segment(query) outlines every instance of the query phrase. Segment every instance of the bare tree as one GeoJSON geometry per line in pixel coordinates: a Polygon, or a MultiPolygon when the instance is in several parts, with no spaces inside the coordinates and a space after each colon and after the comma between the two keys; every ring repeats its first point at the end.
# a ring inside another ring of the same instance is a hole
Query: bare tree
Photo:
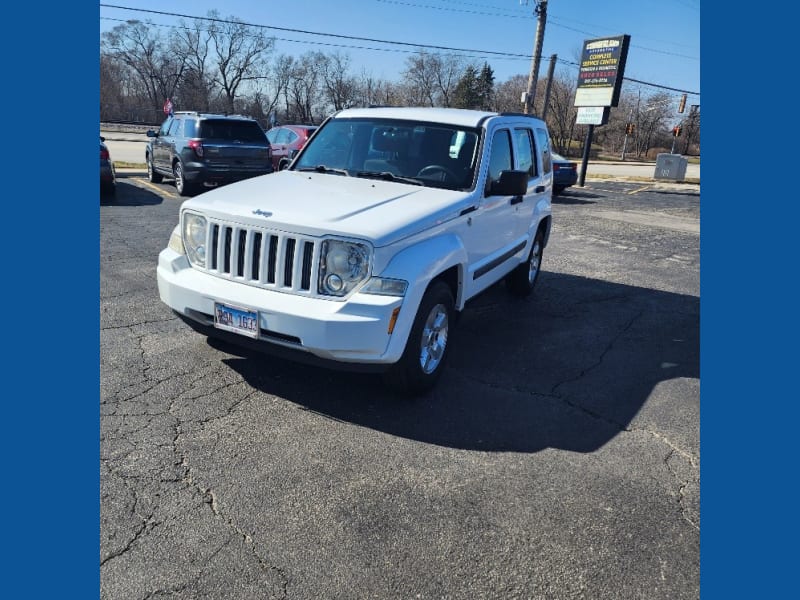
{"type": "Polygon", "coordinates": [[[667,124],[672,113],[672,96],[665,92],[657,92],[641,102],[637,109],[635,120],[636,125],[635,148],[637,157],[646,156],[647,152],[654,144],[658,137],[667,131],[667,124]]]}
{"type": "MultiPolygon", "coordinates": [[[[562,154],[569,154],[577,111],[574,104],[577,79],[570,73],[562,71],[554,75],[551,87],[547,117],[548,128],[554,144],[558,152],[562,154]]],[[[544,99],[544,93],[540,96],[544,99]]]]}
{"type": "Polygon", "coordinates": [[[357,79],[349,74],[350,57],[338,52],[331,55],[323,55],[321,63],[321,76],[327,101],[332,105],[333,110],[337,111],[352,105],[355,101],[357,93],[357,79]]]}
{"type": "Polygon", "coordinates": [[[176,31],[176,47],[184,58],[186,65],[186,71],[180,90],[180,96],[182,104],[194,107],[199,110],[210,110],[212,94],[215,86],[213,78],[210,72],[210,52],[211,38],[205,27],[205,21],[196,18],[191,26],[185,24],[181,20],[181,25],[176,31]]]}
{"type": "Polygon", "coordinates": [[[682,123],[682,133],[684,136],[683,154],[689,154],[691,146],[695,145],[699,146],[700,140],[700,113],[699,106],[691,106],[688,117],[685,118],[682,123]]]}
{"type": "Polygon", "coordinates": [[[436,90],[436,77],[431,59],[432,55],[424,51],[410,56],[406,59],[407,68],[402,72],[404,89],[406,97],[406,104],[415,105],[435,106],[436,90]]]}
{"type": "Polygon", "coordinates": [[[161,109],[164,99],[173,97],[183,76],[185,68],[185,59],[175,48],[173,33],[165,40],[153,24],[134,20],[117,26],[110,31],[103,33],[101,48],[108,56],[126,66],[135,74],[146,93],[154,111],[153,119],[161,109]]]}
{"type": "Polygon", "coordinates": [[[518,112],[522,110],[521,95],[527,90],[528,80],[528,75],[518,74],[495,86],[495,95],[494,99],[495,109],[499,111],[512,112],[518,112]]]}
{"type": "Polygon", "coordinates": [[[407,105],[438,106],[452,107],[453,95],[465,68],[465,61],[459,55],[431,53],[422,50],[406,59],[406,68],[402,73],[407,105]]]}
{"type": "MultiPolygon", "coordinates": [[[[220,87],[226,101],[228,111],[234,112],[236,98],[243,83],[256,80],[262,77],[266,56],[274,48],[274,40],[266,37],[261,29],[247,25],[235,17],[229,17],[225,20],[214,20],[208,30],[214,54],[214,60],[216,64],[216,71],[213,81],[220,87]]],[[[208,14],[211,19],[219,19],[219,13],[211,10],[208,14]]]]}
{"type": "Polygon", "coordinates": [[[399,106],[403,105],[403,92],[400,85],[386,80],[373,78],[372,75],[362,70],[357,83],[357,96],[356,103],[365,106],[375,105],[394,106],[399,106]]]}
{"type": "Polygon", "coordinates": [[[298,59],[288,58],[285,64],[289,69],[289,79],[285,96],[286,100],[286,110],[288,119],[303,123],[314,123],[314,113],[321,100],[321,58],[321,53],[311,52],[303,55],[298,59]]]}

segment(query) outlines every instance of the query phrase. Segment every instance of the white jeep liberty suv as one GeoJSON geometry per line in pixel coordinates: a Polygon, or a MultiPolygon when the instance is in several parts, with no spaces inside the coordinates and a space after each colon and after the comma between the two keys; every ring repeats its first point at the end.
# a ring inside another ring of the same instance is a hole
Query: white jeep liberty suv
{"type": "Polygon", "coordinates": [[[511,292],[527,296],[535,286],[551,227],[552,172],[548,132],[544,121],[527,115],[438,108],[367,108],[341,110],[322,124],[287,170],[242,181],[189,199],[182,204],[179,223],[158,260],[157,276],[160,298],[198,332],[327,366],[383,370],[389,383],[410,393],[422,393],[434,384],[442,372],[448,349],[448,335],[456,315],[470,298],[504,278],[511,292]]]}

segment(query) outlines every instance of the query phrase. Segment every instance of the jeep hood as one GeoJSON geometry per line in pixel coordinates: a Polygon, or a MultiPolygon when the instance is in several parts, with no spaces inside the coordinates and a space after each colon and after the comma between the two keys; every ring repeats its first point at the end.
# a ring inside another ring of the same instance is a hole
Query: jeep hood
{"type": "Polygon", "coordinates": [[[252,226],[314,236],[339,235],[369,240],[378,248],[458,216],[461,210],[470,205],[470,193],[380,180],[310,172],[282,171],[277,173],[252,178],[207,192],[186,201],[182,208],[199,211],[211,217],[252,226]]]}

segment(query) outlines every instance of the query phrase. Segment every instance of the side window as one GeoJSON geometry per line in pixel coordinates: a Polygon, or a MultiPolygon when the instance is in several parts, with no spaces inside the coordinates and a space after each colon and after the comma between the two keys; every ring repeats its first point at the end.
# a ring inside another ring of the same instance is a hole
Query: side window
{"type": "Polygon", "coordinates": [[[527,171],[530,177],[535,177],[537,174],[537,163],[535,159],[535,145],[532,138],[532,131],[526,128],[514,129],[514,137],[517,154],[516,153],[517,163],[517,169],[527,171]]]}
{"type": "Polygon", "coordinates": [[[179,119],[174,119],[170,126],[168,135],[170,136],[174,136],[179,134],[180,127],[182,123],[183,122],[179,119]]]}
{"type": "Polygon", "coordinates": [[[287,132],[287,139],[286,143],[288,144],[292,144],[293,143],[297,140],[299,136],[294,131],[290,130],[286,130],[287,132]]]}
{"type": "Polygon", "coordinates": [[[184,137],[190,138],[197,137],[196,129],[196,121],[193,119],[186,119],[184,127],[184,137]]]}
{"type": "Polygon", "coordinates": [[[174,117],[169,117],[163,122],[159,132],[159,137],[166,136],[168,132],[170,127],[174,121],[174,117]]]}
{"type": "Polygon", "coordinates": [[[492,140],[491,153],[488,170],[488,177],[487,184],[499,179],[501,171],[513,169],[512,162],[511,139],[510,133],[506,128],[495,132],[492,140]]]}
{"type": "Polygon", "coordinates": [[[543,172],[546,174],[551,172],[552,168],[552,161],[549,142],[549,137],[546,130],[537,128],[536,132],[537,134],[537,138],[541,150],[542,158],[543,172]]]}

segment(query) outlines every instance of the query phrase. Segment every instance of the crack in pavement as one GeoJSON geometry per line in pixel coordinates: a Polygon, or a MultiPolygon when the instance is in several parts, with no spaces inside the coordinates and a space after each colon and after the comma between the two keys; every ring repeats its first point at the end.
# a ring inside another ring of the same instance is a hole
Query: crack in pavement
{"type": "MultiPolygon", "coordinates": [[[[181,397],[173,400],[170,405],[169,412],[175,419],[174,434],[172,442],[173,454],[181,460],[177,462],[184,470],[184,475],[181,480],[183,484],[194,489],[199,493],[214,515],[223,521],[230,530],[241,536],[260,567],[265,572],[274,571],[280,579],[283,591],[283,597],[287,598],[288,578],[283,569],[277,566],[268,564],[266,560],[259,555],[253,537],[236,524],[231,517],[227,517],[220,509],[215,494],[211,488],[205,488],[195,481],[188,456],[179,450],[179,439],[183,434],[181,430],[184,422],[175,412],[175,404],[181,400],[190,400],[210,396],[235,385],[247,384],[238,380],[222,386],[208,393],[192,397],[181,397]]],[[[229,416],[231,410],[255,394],[255,389],[239,401],[234,404],[224,416],[229,416]]],[[[205,423],[223,417],[216,417],[200,422],[205,423]]],[[[197,379],[195,383],[202,380],[204,376],[197,379]]]]}

